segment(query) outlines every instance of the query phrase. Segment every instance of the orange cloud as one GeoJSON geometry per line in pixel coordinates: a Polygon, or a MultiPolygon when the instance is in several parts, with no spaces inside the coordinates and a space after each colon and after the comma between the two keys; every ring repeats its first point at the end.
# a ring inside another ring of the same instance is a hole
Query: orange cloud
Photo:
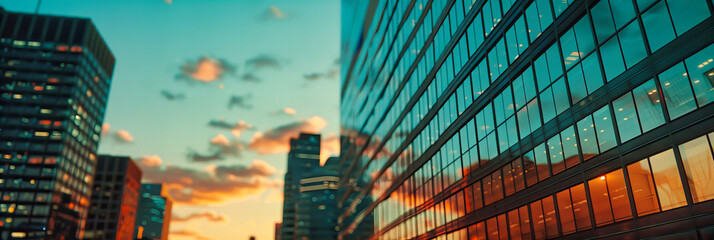
{"type": "Polygon", "coordinates": [[[153,156],[142,156],[139,161],[141,165],[143,165],[149,167],[156,167],[161,165],[162,161],[160,157],[156,155],[151,155],[153,156]]]}
{"type": "Polygon", "coordinates": [[[200,58],[196,62],[188,61],[183,64],[180,69],[181,71],[177,78],[180,79],[196,80],[197,81],[206,83],[215,81],[220,79],[226,74],[235,74],[235,67],[231,66],[227,61],[220,59],[205,56],[200,58]]]}
{"type": "Polygon", "coordinates": [[[334,156],[338,156],[340,152],[340,137],[334,134],[331,134],[321,140],[321,144],[320,163],[322,166],[326,162],[328,158],[334,156]]]}
{"type": "Polygon", "coordinates": [[[121,130],[117,130],[115,134],[115,138],[120,141],[127,142],[133,142],[134,140],[134,139],[128,131],[120,129],[121,130]]]}
{"type": "Polygon", "coordinates": [[[169,194],[177,204],[199,205],[214,204],[220,204],[230,200],[261,193],[268,189],[278,189],[283,185],[283,181],[279,179],[268,179],[276,173],[275,168],[262,160],[255,160],[248,166],[241,165],[221,166],[213,168],[209,171],[205,169],[185,168],[161,163],[160,158],[154,156],[142,158],[139,162],[144,173],[144,179],[148,182],[158,182],[163,183],[167,186],[169,194]]]}
{"type": "Polygon", "coordinates": [[[269,130],[264,133],[256,132],[247,148],[255,151],[260,154],[269,154],[287,152],[289,151],[289,140],[292,138],[297,138],[301,132],[312,133],[317,133],[327,126],[327,121],[321,117],[316,116],[293,123],[281,126],[275,129],[269,130]]]}
{"type": "Polygon", "coordinates": [[[104,136],[108,134],[109,134],[110,130],[110,126],[111,127],[109,123],[103,123],[101,130],[101,135],[104,136]]]}
{"type": "Polygon", "coordinates": [[[283,111],[286,114],[290,115],[294,115],[296,114],[296,110],[292,108],[284,108],[283,111]]]}
{"type": "Polygon", "coordinates": [[[226,146],[230,145],[230,141],[227,137],[222,134],[218,134],[218,135],[210,140],[210,143],[213,144],[222,146],[226,146]]]}
{"type": "Polygon", "coordinates": [[[194,213],[189,215],[185,217],[181,217],[174,215],[171,220],[172,223],[181,222],[185,222],[193,220],[201,219],[205,219],[206,221],[213,222],[227,222],[228,218],[224,215],[220,215],[215,213],[216,212],[202,212],[200,213],[194,213]]]}

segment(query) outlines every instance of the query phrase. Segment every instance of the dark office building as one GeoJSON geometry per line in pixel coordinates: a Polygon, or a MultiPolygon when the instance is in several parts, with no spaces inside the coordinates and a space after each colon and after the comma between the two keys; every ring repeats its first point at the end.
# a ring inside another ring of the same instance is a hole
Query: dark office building
{"type": "Polygon", "coordinates": [[[168,231],[171,218],[172,200],[168,195],[167,188],[160,184],[141,184],[141,191],[139,197],[139,201],[138,208],[136,212],[136,228],[135,233],[138,240],[167,240],[169,232],[168,231]]]}
{"type": "Polygon", "coordinates": [[[281,239],[286,240],[301,239],[309,234],[308,228],[303,227],[307,223],[298,221],[301,216],[299,216],[297,210],[300,198],[300,180],[306,177],[312,169],[319,167],[320,145],[321,142],[320,135],[314,134],[301,133],[298,138],[290,139],[290,150],[288,154],[287,169],[285,176],[283,212],[282,231],[281,239]]]}
{"type": "Polygon", "coordinates": [[[142,172],[133,160],[129,157],[117,156],[99,155],[97,164],[93,191],[91,196],[89,213],[85,227],[84,239],[111,239],[132,240],[136,236],[134,233],[137,207],[141,182],[142,172]]]}
{"type": "Polygon", "coordinates": [[[343,0],[341,118],[342,134],[353,142],[343,161],[354,165],[342,172],[341,182],[355,174],[368,183],[346,184],[340,205],[356,193],[353,204],[370,200],[366,208],[348,207],[341,216],[353,216],[338,235],[346,240],[363,221],[375,221],[371,239],[580,239],[601,238],[624,239],[714,239],[714,142],[714,33],[713,4],[711,0],[448,0],[365,1],[343,0]]]}
{"type": "Polygon", "coordinates": [[[299,233],[305,232],[301,236],[295,239],[336,239],[338,231],[337,218],[337,195],[339,176],[337,166],[339,159],[338,157],[332,157],[327,160],[323,166],[315,166],[311,170],[304,178],[300,179],[299,196],[298,203],[296,206],[296,222],[298,222],[297,231],[299,233]]]}
{"type": "Polygon", "coordinates": [[[96,162],[96,153],[114,66],[114,57],[90,19],[7,12],[0,7],[0,193],[0,239],[70,239],[81,238],[89,204],[96,162]]]}

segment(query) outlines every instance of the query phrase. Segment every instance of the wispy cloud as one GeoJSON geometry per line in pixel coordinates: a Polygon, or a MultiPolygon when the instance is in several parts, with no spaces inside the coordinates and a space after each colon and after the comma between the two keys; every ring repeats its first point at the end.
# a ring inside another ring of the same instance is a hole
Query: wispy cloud
{"type": "Polygon", "coordinates": [[[246,62],[246,66],[256,69],[271,68],[280,68],[281,66],[281,61],[280,61],[272,56],[264,54],[262,54],[247,60],[246,62]]]}
{"type": "Polygon", "coordinates": [[[161,92],[161,96],[170,101],[178,100],[182,100],[185,99],[185,95],[182,93],[173,93],[167,90],[162,90],[161,92]]]}
{"type": "Polygon", "coordinates": [[[260,194],[267,189],[277,189],[283,185],[282,180],[278,179],[273,180],[269,179],[275,174],[275,168],[260,160],[255,160],[249,165],[237,165],[216,167],[211,171],[203,169],[187,168],[166,164],[162,164],[160,160],[153,156],[146,156],[141,158],[139,162],[144,173],[144,179],[151,182],[162,182],[167,186],[169,194],[177,204],[197,205],[214,204],[220,204],[230,200],[243,198],[252,195],[260,194]]]}
{"type": "Polygon", "coordinates": [[[297,138],[301,132],[312,133],[317,133],[327,126],[327,121],[321,117],[315,116],[310,118],[278,127],[267,131],[263,133],[259,132],[255,133],[247,148],[255,151],[260,154],[268,154],[286,152],[289,150],[289,140],[292,138],[297,138]]]}
{"type": "Polygon", "coordinates": [[[270,5],[265,11],[262,16],[262,18],[267,19],[276,19],[274,20],[283,19],[287,17],[288,17],[281,9],[274,5],[270,5]]]}
{"type": "Polygon", "coordinates": [[[251,82],[260,82],[261,80],[261,79],[252,73],[244,73],[241,77],[240,79],[244,81],[251,82]]]}
{"type": "Polygon", "coordinates": [[[228,103],[228,109],[233,109],[231,108],[236,107],[244,109],[251,109],[252,105],[248,103],[248,102],[251,97],[250,95],[232,95],[228,103]]]}
{"type": "Polygon", "coordinates": [[[293,108],[292,108],[287,107],[282,109],[271,113],[273,115],[289,115],[293,116],[297,114],[297,111],[293,108]]]}
{"type": "Polygon", "coordinates": [[[189,61],[184,62],[180,68],[180,73],[175,77],[180,80],[188,80],[207,83],[219,80],[227,74],[235,74],[236,68],[226,60],[207,56],[204,56],[195,61],[187,60],[189,61]]]}
{"type": "Polygon", "coordinates": [[[218,151],[215,152],[211,154],[201,154],[193,150],[189,149],[189,153],[187,154],[187,158],[192,162],[209,162],[223,160],[224,158],[222,153],[218,151]]]}
{"type": "Polygon", "coordinates": [[[323,73],[319,72],[312,73],[304,75],[304,79],[313,81],[321,79],[332,79],[336,78],[339,73],[339,69],[332,69],[328,71],[323,73]]]}
{"type": "Polygon", "coordinates": [[[224,215],[215,213],[216,212],[206,211],[208,212],[193,213],[187,216],[183,217],[182,217],[175,215],[172,216],[171,222],[175,223],[178,222],[187,222],[193,220],[203,219],[209,222],[227,222],[228,218],[224,215]]]}
{"type": "Polygon", "coordinates": [[[243,131],[250,130],[254,129],[252,125],[249,124],[244,121],[239,121],[235,123],[231,123],[226,121],[222,119],[217,119],[219,120],[210,120],[208,124],[209,126],[221,129],[231,130],[232,135],[237,138],[240,137],[240,136],[243,131]]]}

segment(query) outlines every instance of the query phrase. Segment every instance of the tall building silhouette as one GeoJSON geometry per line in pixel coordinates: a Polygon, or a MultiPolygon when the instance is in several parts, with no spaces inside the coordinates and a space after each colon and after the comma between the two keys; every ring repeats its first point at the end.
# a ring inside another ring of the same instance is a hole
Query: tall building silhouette
{"type": "Polygon", "coordinates": [[[714,161],[713,157],[714,96],[714,6],[711,0],[555,0],[444,0],[370,1],[342,0],[341,132],[353,145],[343,152],[341,186],[340,239],[354,239],[363,224],[373,222],[369,239],[544,239],[548,238],[679,239],[709,239],[714,237],[714,161]]]}
{"type": "Polygon", "coordinates": [[[0,92],[0,193],[0,239],[68,239],[81,238],[89,204],[96,162],[96,155],[115,61],[114,57],[90,19],[9,12],[0,7],[0,92]]]}
{"type": "Polygon", "coordinates": [[[287,169],[285,177],[283,210],[281,232],[281,239],[286,240],[301,239],[308,234],[307,228],[303,227],[307,223],[299,220],[306,216],[300,215],[297,210],[300,199],[300,180],[306,177],[312,169],[319,167],[320,145],[321,142],[320,135],[314,134],[301,133],[298,138],[290,139],[290,150],[288,154],[287,169]]]}
{"type": "Polygon", "coordinates": [[[172,207],[173,201],[168,195],[167,188],[161,184],[141,184],[141,192],[139,196],[139,203],[136,212],[136,229],[135,231],[136,239],[143,240],[168,240],[170,222],[172,214],[172,207]]]}
{"type": "Polygon", "coordinates": [[[99,155],[96,170],[94,185],[90,202],[90,207],[85,229],[84,239],[113,239],[130,240],[135,239],[135,224],[141,183],[142,171],[130,157],[119,156],[99,155]]]}

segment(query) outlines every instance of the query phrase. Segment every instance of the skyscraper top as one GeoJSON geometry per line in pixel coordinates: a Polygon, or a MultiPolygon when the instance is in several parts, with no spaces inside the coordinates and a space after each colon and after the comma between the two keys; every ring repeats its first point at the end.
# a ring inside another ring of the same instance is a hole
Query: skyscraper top
{"type": "Polygon", "coordinates": [[[9,12],[0,7],[0,38],[4,41],[11,41],[15,47],[21,47],[51,50],[63,52],[89,52],[98,62],[108,76],[112,75],[116,59],[97,29],[90,19],[84,18],[44,15],[27,13],[9,12]]]}

